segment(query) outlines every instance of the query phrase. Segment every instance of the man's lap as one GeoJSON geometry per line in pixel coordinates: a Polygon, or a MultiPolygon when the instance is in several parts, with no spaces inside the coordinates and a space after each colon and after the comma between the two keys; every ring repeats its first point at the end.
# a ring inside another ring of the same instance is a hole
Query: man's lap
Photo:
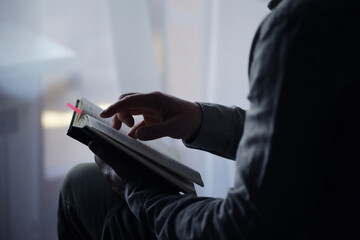
{"type": "Polygon", "coordinates": [[[105,179],[95,163],[80,164],[71,169],[64,179],[60,194],[58,216],[58,231],[59,239],[149,239],[154,238],[153,233],[145,226],[140,223],[133,215],[125,202],[120,195],[113,191],[110,185],[105,179]]]}

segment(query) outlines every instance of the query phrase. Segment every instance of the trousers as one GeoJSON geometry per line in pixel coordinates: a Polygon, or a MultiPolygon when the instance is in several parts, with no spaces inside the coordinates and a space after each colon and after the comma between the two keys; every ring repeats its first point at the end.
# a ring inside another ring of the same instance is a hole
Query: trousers
{"type": "Polygon", "coordinates": [[[103,175],[95,163],[83,163],[72,168],[65,177],[60,191],[58,213],[58,239],[65,239],[137,239],[156,239],[154,233],[146,226],[139,221],[131,212],[122,196],[113,191],[103,175]]]}

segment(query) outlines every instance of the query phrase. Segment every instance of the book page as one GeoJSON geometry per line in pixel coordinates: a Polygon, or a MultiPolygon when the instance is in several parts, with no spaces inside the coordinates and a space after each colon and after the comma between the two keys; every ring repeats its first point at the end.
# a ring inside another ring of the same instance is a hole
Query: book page
{"type": "Polygon", "coordinates": [[[101,132],[120,143],[126,146],[136,152],[144,156],[158,164],[173,172],[202,186],[204,185],[200,175],[197,171],[186,166],[164,154],[152,148],[133,138],[126,135],[107,125],[102,122],[96,120],[92,117],[86,114],[78,123],[73,125],[80,127],[87,125],[101,132]]]}
{"type": "MultiPolygon", "coordinates": [[[[98,106],[87,99],[83,97],[82,97],[80,102],[82,107],[82,113],[80,117],[80,118],[85,115],[89,115],[98,120],[106,124],[111,127],[112,127],[112,121],[113,117],[107,118],[102,118],[98,115],[104,110],[98,106]]],[[[124,124],[122,124],[122,125],[119,131],[120,131],[124,134],[128,134],[128,133],[130,130],[130,128],[124,124]]]]}
{"type": "Polygon", "coordinates": [[[180,161],[180,155],[178,151],[176,151],[176,149],[171,147],[165,143],[158,139],[154,140],[146,141],[136,140],[147,146],[154,149],[159,152],[177,161],[180,161]]]}
{"type": "Polygon", "coordinates": [[[83,96],[80,101],[81,106],[79,107],[82,107],[82,112],[80,118],[85,115],[89,115],[98,120],[110,126],[112,126],[112,118],[102,118],[98,115],[104,110],[98,106],[95,104],[94,104],[85,98],[83,96]]]}
{"type": "MultiPolygon", "coordinates": [[[[99,114],[104,110],[98,106],[87,99],[83,97],[82,96],[80,103],[80,107],[82,107],[82,113],[80,117],[87,114],[104,123],[110,126],[112,126],[112,118],[108,118],[106,119],[100,117],[99,114]]],[[[176,150],[168,145],[164,143],[160,140],[153,140],[151,141],[139,141],[143,143],[143,144],[155,149],[161,153],[174,159],[178,161],[180,161],[180,156],[176,150]]],[[[130,128],[124,124],[123,123],[119,131],[123,132],[122,133],[127,135],[131,128],[130,128]]]]}
{"type": "MultiPolygon", "coordinates": [[[[112,118],[102,118],[98,115],[104,110],[98,106],[87,99],[83,97],[80,99],[78,107],[83,111],[81,115],[77,114],[75,122],[82,118],[83,116],[88,115],[109,126],[112,127],[112,118]]],[[[159,153],[179,162],[180,162],[180,155],[176,149],[168,145],[159,139],[148,141],[144,141],[136,140],[137,142],[141,142],[142,144],[147,146],[148,148],[155,149],[155,152],[159,152],[159,153]]],[[[119,131],[123,134],[127,135],[131,129],[123,123],[119,131]]],[[[128,137],[132,140],[135,139],[128,137]]]]}
{"type": "Polygon", "coordinates": [[[193,183],[189,181],[184,178],[180,178],[177,174],[172,174],[172,172],[168,171],[160,166],[149,161],[141,155],[131,150],[99,131],[94,128],[90,128],[88,129],[102,138],[107,142],[111,142],[111,144],[123,152],[127,154],[140,162],[145,166],[151,169],[156,173],[163,177],[172,183],[180,188],[184,193],[188,193],[196,196],[196,191],[193,183]]]}

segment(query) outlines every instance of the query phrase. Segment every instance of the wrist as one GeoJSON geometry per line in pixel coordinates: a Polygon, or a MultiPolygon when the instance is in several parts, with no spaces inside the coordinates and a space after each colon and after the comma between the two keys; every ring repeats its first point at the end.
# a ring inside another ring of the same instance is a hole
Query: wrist
{"type": "Polygon", "coordinates": [[[188,136],[182,139],[187,143],[190,143],[198,136],[202,125],[203,117],[203,113],[202,108],[200,103],[195,102],[193,103],[194,108],[193,121],[193,129],[189,135],[190,136],[188,136]]]}

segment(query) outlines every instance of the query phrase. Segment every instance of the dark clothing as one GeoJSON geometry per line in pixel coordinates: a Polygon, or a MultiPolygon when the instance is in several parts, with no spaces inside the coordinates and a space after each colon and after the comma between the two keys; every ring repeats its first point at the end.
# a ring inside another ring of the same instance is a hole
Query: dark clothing
{"type": "Polygon", "coordinates": [[[58,236],[60,240],[73,240],[71,239],[81,240],[102,239],[107,240],[111,239],[138,240],[145,240],[156,239],[152,231],[136,219],[127,206],[126,202],[119,195],[113,191],[108,183],[95,163],[88,163],[84,164],[80,164],[73,168],[67,175],[64,180],[60,194],[58,214],[58,236]]]}
{"type": "Polygon", "coordinates": [[[257,32],[251,49],[249,69],[250,89],[249,98],[251,105],[246,114],[244,123],[237,121],[243,119],[242,110],[207,106],[204,115],[204,121],[199,135],[193,142],[195,147],[236,159],[237,167],[235,184],[224,199],[202,198],[162,193],[157,186],[144,187],[135,179],[127,184],[125,194],[130,209],[141,221],[155,232],[159,239],[359,239],[359,199],[360,126],[359,101],[357,95],[360,91],[359,57],[360,15],[357,1],[313,0],[283,0],[263,22],[257,32]]]}
{"type": "Polygon", "coordinates": [[[249,94],[250,108],[246,113],[239,108],[208,104],[201,104],[203,112],[203,122],[198,135],[185,143],[189,146],[207,151],[236,160],[237,171],[234,187],[229,190],[225,199],[219,199],[169,194],[158,185],[147,185],[145,180],[135,176],[125,187],[125,199],[131,211],[143,224],[145,231],[151,230],[160,239],[350,239],[360,238],[357,230],[360,198],[358,193],[360,178],[360,116],[358,94],[360,90],[359,58],[360,54],[360,16],[357,1],[347,0],[282,0],[274,10],[262,23],[257,32],[252,45],[249,66],[250,90],[249,94]]]}

